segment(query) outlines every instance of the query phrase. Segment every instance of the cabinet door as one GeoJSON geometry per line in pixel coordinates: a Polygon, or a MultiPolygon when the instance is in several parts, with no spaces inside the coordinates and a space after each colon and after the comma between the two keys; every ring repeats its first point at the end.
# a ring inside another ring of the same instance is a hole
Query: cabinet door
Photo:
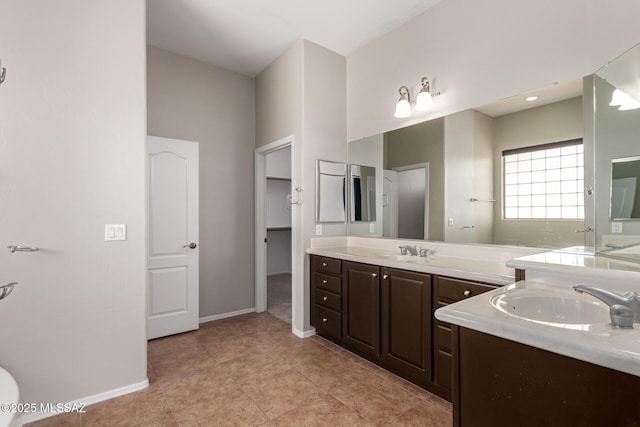
{"type": "Polygon", "coordinates": [[[343,333],[343,342],[347,348],[365,357],[372,358],[379,358],[380,342],[380,306],[379,267],[351,262],[343,262],[343,269],[342,321],[343,333]]]}
{"type": "Polygon", "coordinates": [[[391,370],[421,385],[427,385],[430,379],[431,357],[431,279],[430,275],[386,268],[381,268],[381,356],[386,366],[391,370]]]}

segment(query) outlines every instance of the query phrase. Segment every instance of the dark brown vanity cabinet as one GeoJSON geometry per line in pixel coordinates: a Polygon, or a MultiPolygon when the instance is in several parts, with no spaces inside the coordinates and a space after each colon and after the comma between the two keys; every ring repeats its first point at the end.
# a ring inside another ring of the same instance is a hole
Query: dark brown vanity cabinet
{"type": "Polygon", "coordinates": [[[345,346],[350,350],[367,358],[376,359],[380,356],[380,296],[379,267],[371,265],[344,261],[343,269],[344,284],[342,306],[342,339],[345,346]]]}
{"type": "Polygon", "coordinates": [[[452,336],[450,324],[438,321],[433,316],[433,312],[440,307],[495,288],[494,286],[463,280],[311,255],[311,288],[312,324],[320,335],[406,379],[446,399],[451,400],[452,380],[452,336]]]}
{"type": "Polygon", "coordinates": [[[315,256],[311,256],[311,306],[312,310],[311,323],[316,329],[318,334],[338,343],[341,343],[342,320],[341,316],[342,304],[342,260],[315,256]]]}
{"type": "Polygon", "coordinates": [[[455,385],[453,399],[454,426],[522,427],[561,426],[597,427],[608,426],[640,426],[640,377],[466,328],[453,326],[454,346],[455,385]]]}
{"type": "Polygon", "coordinates": [[[431,294],[431,275],[381,267],[381,356],[384,367],[397,374],[426,388],[429,383],[431,367],[431,312],[430,308],[431,294]]]}
{"type": "MultiPolygon", "coordinates": [[[[431,381],[436,393],[447,400],[451,400],[452,387],[453,383],[452,375],[453,357],[451,324],[437,320],[433,316],[433,373],[431,381]]],[[[439,308],[458,301],[495,289],[497,286],[440,276],[435,276],[433,284],[433,301],[432,314],[439,308]]]]}

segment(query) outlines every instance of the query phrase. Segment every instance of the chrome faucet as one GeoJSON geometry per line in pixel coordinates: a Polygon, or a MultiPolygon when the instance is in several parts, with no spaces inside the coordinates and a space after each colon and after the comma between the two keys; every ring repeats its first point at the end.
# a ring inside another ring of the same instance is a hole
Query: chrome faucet
{"type": "Polygon", "coordinates": [[[406,245],[402,245],[404,246],[399,246],[400,250],[401,250],[401,254],[405,254],[408,251],[411,256],[417,256],[418,254],[418,252],[416,246],[406,245]]]}
{"type": "Polygon", "coordinates": [[[622,295],[603,289],[595,287],[583,285],[577,285],[573,287],[576,292],[589,294],[599,299],[611,307],[618,306],[626,307],[633,315],[633,322],[640,322],[640,296],[635,292],[627,292],[622,295]]]}

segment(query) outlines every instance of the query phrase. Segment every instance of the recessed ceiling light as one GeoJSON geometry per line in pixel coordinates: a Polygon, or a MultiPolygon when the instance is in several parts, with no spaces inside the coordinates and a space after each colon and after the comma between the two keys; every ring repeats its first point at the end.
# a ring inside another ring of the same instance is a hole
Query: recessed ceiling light
{"type": "Polygon", "coordinates": [[[539,98],[536,96],[530,96],[525,99],[527,102],[531,102],[536,100],[539,98]]]}

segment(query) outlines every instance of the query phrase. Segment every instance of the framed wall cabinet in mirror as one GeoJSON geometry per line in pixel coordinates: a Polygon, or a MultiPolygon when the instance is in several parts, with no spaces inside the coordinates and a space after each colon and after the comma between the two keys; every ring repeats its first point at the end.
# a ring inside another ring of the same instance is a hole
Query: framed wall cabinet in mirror
{"type": "Polygon", "coordinates": [[[350,193],[350,221],[354,222],[358,221],[365,222],[375,222],[377,206],[376,201],[376,171],[375,167],[352,164],[349,164],[349,171],[350,193]]]}
{"type": "Polygon", "coordinates": [[[640,185],[638,185],[640,178],[640,156],[634,156],[620,159],[612,159],[611,164],[610,217],[614,221],[640,220],[640,185]]]}
{"type": "Polygon", "coordinates": [[[344,222],[346,218],[346,167],[345,163],[317,160],[316,165],[316,222],[344,222]]]}

